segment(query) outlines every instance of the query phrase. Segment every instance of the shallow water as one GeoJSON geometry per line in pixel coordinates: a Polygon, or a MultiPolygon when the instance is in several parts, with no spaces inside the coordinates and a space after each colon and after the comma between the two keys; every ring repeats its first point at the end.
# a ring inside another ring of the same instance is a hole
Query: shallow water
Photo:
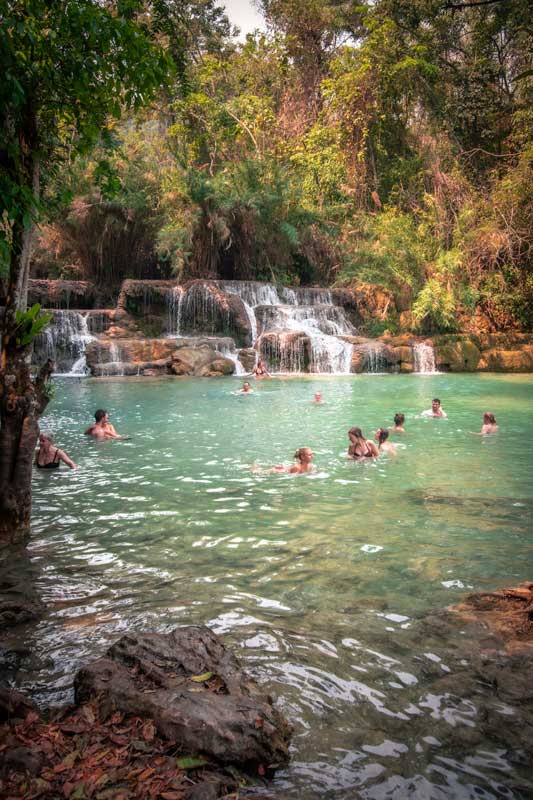
{"type": "Polygon", "coordinates": [[[55,704],[69,699],[73,670],[127,629],[169,629],[177,625],[204,622],[223,635],[249,669],[270,690],[295,726],[292,765],[276,777],[274,787],[290,798],[519,798],[533,795],[528,766],[489,737],[480,742],[467,736],[490,713],[503,719],[516,713],[485,691],[469,701],[439,689],[439,680],[465,667],[464,640],[447,638],[420,622],[428,613],[458,601],[468,591],[514,584],[532,577],[533,555],[531,480],[533,461],[532,376],[385,376],[285,378],[255,384],[253,396],[235,396],[236,380],[91,380],[59,382],[43,423],[81,469],[34,474],[34,530],[30,553],[40,593],[50,610],[28,644],[37,651],[41,668],[29,667],[16,678],[41,701],[55,704]],[[367,435],[378,426],[390,424],[395,411],[406,412],[406,435],[397,437],[398,455],[363,464],[345,461],[348,427],[359,424],[367,435]],[[289,464],[295,448],[311,445],[318,471],[310,476],[252,474],[250,464],[289,464]],[[132,435],[131,441],[98,443],[81,436],[97,407],[106,407],[118,431],[132,435]],[[495,413],[502,431],[493,437],[474,436],[486,408],[495,413]],[[415,418],[438,395],[449,419],[415,418]],[[319,389],[327,402],[319,407],[309,401],[319,389]]]}

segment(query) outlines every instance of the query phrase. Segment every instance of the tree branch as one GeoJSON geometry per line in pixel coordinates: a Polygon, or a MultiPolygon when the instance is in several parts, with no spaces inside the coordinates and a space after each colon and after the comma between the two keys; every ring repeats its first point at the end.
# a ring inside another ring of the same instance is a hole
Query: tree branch
{"type": "Polygon", "coordinates": [[[442,7],[442,11],[453,10],[461,10],[469,8],[473,8],[483,6],[504,2],[504,0],[476,0],[475,2],[453,3],[448,3],[442,7]]]}

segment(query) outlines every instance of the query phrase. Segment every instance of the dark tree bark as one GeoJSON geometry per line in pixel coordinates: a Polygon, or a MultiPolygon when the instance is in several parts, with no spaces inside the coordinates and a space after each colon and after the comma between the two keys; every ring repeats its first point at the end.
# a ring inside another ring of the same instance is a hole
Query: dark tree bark
{"type": "MultiPolygon", "coordinates": [[[[32,464],[39,431],[38,420],[48,402],[46,384],[54,366],[49,362],[44,365],[36,379],[32,379],[30,371],[31,343],[21,346],[17,344],[16,329],[16,312],[26,310],[30,255],[34,226],[20,215],[12,227],[11,260],[5,308],[3,313],[0,364],[0,546],[22,542],[28,538],[30,530],[32,464]]],[[[21,183],[38,199],[39,187],[39,161],[31,154],[37,137],[36,120],[30,111],[27,118],[26,135],[20,134],[20,152],[24,154],[16,165],[3,155],[3,165],[22,178],[21,183]]]]}

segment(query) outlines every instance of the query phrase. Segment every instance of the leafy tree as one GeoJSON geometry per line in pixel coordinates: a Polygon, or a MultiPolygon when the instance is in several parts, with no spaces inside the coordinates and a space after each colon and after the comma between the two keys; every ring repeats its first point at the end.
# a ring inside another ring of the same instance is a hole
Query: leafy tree
{"type": "MultiPolygon", "coordinates": [[[[144,105],[170,73],[171,61],[160,45],[155,45],[141,13],[149,9],[147,4],[131,0],[104,2],[90,0],[0,0],[0,68],[3,77],[0,87],[0,195],[2,203],[2,226],[0,232],[0,251],[4,266],[8,271],[0,366],[0,543],[22,540],[29,533],[31,502],[31,471],[39,418],[48,400],[46,381],[52,371],[49,363],[34,381],[28,370],[32,331],[21,339],[18,335],[26,305],[30,246],[36,220],[42,210],[40,186],[53,173],[60,161],[73,153],[86,151],[104,129],[108,115],[118,117],[125,108],[138,108],[144,105]]],[[[153,7],[163,19],[166,7],[162,1],[153,7]]]]}

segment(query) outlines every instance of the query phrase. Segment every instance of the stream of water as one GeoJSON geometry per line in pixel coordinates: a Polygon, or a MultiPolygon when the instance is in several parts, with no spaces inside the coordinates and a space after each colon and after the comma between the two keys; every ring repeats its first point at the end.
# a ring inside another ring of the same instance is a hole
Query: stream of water
{"type": "Polygon", "coordinates": [[[168,630],[177,625],[203,622],[222,634],[295,725],[292,765],[277,775],[272,788],[288,798],[310,799],[453,798],[524,798],[533,796],[533,784],[527,765],[488,734],[479,742],[474,735],[489,713],[505,724],[518,712],[483,689],[469,701],[442,687],[469,662],[464,630],[448,635],[427,623],[427,615],[459,600],[469,591],[512,585],[532,577],[533,547],[531,480],[533,461],[532,376],[474,375],[310,377],[255,382],[253,396],[236,396],[237,380],[114,379],[59,382],[42,424],[81,468],[73,473],[63,466],[56,474],[34,474],[34,530],[29,552],[39,593],[48,605],[47,615],[25,644],[38,656],[16,675],[17,684],[43,703],[58,704],[70,698],[73,670],[129,629],[168,630]],[[406,435],[396,437],[399,454],[363,464],[345,461],[348,427],[358,424],[368,436],[377,426],[390,425],[397,410],[406,413],[406,435]],[[308,476],[251,473],[250,466],[290,463],[295,448],[311,445],[318,471],[308,476]],[[97,407],[107,408],[119,432],[132,436],[131,441],[95,443],[82,435],[97,407]],[[502,429],[495,437],[476,437],[483,411],[493,411],[502,429]],[[438,396],[449,419],[416,418],[438,396]],[[323,392],[324,405],[310,403],[315,391],[323,392]]]}

